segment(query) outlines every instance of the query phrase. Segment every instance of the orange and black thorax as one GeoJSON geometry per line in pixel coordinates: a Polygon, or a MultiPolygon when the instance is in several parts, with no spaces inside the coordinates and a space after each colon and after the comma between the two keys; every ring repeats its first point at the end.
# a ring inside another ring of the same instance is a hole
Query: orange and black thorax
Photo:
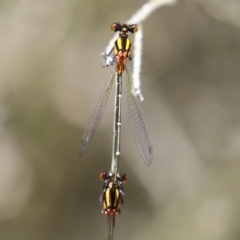
{"type": "Polygon", "coordinates": [[[111,25],[111,29],[115,31],[119,31],[119,36],[117,40],[115,41],[114,50],[115,59],[117,64],[116,69],[119,74],[121,74],[125,69],[126,61],[127,59],[131,60],[131,51],[130,53],[131,47],[131,42],[129,38],[128,37],[128,32],[135,33],[138,29],[137,25],[133,24],[125,24],[115,23],[111,25]]]}
{"type": "Polygon", "coordinates": [[[120,204],[122,197],[122,196],[117,186],[111,186],[111,183],[106,190],[105,193],[103,201],[103,207],[105,214],[109,216],[110,215],[114,216],[118,213],[120,212],[120,204]]]}
{"type": "Polygon", "coordinates": [[[109,172],[101,172],[100,177],[100,179],[104,181],[104,183],[100,197],[100,201],[102,204],[102,213],[103,213],[108,216],[115,216],[116,214],[120,214],[121,210],[121,206],[123,203],[123,197],[124,193],[123,186],[121,185],[127,181],[127,177],[126,174],[120,173],[117,174],[117,178],[115,182],[113,179],[113,174],[109,172]]]}
{"type": "Polygon", "coordinates": [[[122,73],[125,70],[126,60],[129,59],[131,60],[131,55],[130,51],[131,47],[131,41],[126,37],[120,37],[115,41],[114,52],[115,58],[117,65],[117,69],[118,73],[122,73]]]}

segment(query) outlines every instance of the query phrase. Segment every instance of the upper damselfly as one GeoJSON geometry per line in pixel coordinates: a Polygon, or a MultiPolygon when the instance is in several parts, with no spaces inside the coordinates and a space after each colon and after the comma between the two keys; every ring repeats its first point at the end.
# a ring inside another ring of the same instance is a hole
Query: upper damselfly
{"type": "MultiPolygon", "coordinates": [[[[152,152],[153,154],[152,148],[147,131],[144,121],[139,99],[135,91],[130,71],[126,65],[127,60],[131,60],[131,42],[127,34],[136,32],[138,28],[136,24],[129,24],[113,23],[110,28],[115,32],[119,32],[119,36],[115,42],[114,46],[109,53],[104,53],[104,66],[108,66],[110,64],[115,64],[116,67],[114,72],[105,86],[101,94],[94,111],[88,126],[82,138],[79,151],[80,157],[83,155],[93,137],[103,115],[111,90],[114,80],[116,81],[115,105],[114,126],[114,133],[113,156],[120,156],[120,141],[121,121],[121,117],[122,77],[123,73],[125,73],[127,86],[127,91],[129,112],[133,131],[136,143],[143,162],[146,166],[150,166],[153,159],[152,152]],[[114,55],[112,59],[110,55],[114,50],[114,55]]],[[[114,163],[114,167],[112,163],[111,171],[117,174],[118,164],[118,160],[114,163]]],[[[114,179],[116,181],[116,175],[114,179]]]]}

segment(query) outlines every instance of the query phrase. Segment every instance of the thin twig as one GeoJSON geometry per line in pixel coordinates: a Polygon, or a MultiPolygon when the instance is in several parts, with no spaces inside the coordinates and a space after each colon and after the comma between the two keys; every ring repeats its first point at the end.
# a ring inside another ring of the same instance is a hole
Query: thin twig
{"type": "MultiPolygon", "coordinates": [[[[145,100],[141,93],[140,86],[141,85],[140,80],[141,63],[142,47],[142,28],[140,23],[144,21],[157,9],[164,6],[176,4],[177,0],[151,0],[143,5],[139,10],[138,9],[127,22],[127,23],[132,24],[132,23],[137,24],[139,25],[139,29],[140,33],[135,33],[134,47],[133,72],[133,80],[136,93],[141,101],[145,100]]],[[[109,43],[106,48],[105,53],[109,53],[114,45],[115,40],[117,39],[118,33],[116,33],[113,38],[109,41],[109,43]]],[[[103,53],[102,53],[104,60],[104,66],[109,66],[112,62],[112,58],[103,53]]]]}

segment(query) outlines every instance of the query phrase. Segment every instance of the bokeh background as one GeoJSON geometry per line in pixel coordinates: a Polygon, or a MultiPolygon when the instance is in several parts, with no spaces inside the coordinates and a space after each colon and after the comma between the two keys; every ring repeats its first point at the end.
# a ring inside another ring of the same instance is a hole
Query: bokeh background
{"type": "MultiPolygon", "coordinates": [[[[102,89],[113,69],[103,69],[100,55],[113,35],[109,24],[118,20],[124,22],[144,4],[143,0],[133,1],[99,0],[1,0],[0,5],[0,200],[0,240],[66,240],[104,239],[106,220],[101,214],[98,199],[102,185],[98,178],[100,172],[110,168],[112,141],[113,94],[91,145],[81,160],[78,156],[78,146],[102,89]]],[[[128,175],[129,181],[125,186],[125,202],[121,215],[117,217],[115,239],[213,240],[240,240],[240,110],[240,4],[238,0],[180,0],[176,5],[157,9],[143,24],[144,37],[143,42],[142,89],[145,99],[142,105],[154,151],[154,162],[149,169],[142,164],[135,144],[130,124],[126,100],[123,101],[123,121],[121,171],[128,175]]]]}

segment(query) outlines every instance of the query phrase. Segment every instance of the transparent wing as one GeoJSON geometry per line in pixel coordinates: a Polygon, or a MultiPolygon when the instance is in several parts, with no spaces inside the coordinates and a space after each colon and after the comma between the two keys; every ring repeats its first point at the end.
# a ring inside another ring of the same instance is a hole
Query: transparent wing
{"type": "Polygon", "coordinates": [[[94,111],[92,115],[89,123],[87,128],[84,133],[80,144],[79,153],[80,157],[81,157],[87,148],[89,144],[92,139],[93,135],[94,135],[99,124],[108,101],[111,90],[113,83],[115,73],[113,73],[104,88],[101,94],[94,111]]]}
{"type": "Polygon", "coordinates": [[[141,110],[140,100],[136,97],[131,76],[131,75],[128,68],[126,68],[126,78],[127,82],[128,98],[128,104],[130,117],[133,131],[135,140],[139,151],[143,162],[146,166],[150,166],[152,162],[153,158],[152,152],[153,154],[153,152],[149,137],[147,131],[143,118],[142,109],[141,110]]]}

